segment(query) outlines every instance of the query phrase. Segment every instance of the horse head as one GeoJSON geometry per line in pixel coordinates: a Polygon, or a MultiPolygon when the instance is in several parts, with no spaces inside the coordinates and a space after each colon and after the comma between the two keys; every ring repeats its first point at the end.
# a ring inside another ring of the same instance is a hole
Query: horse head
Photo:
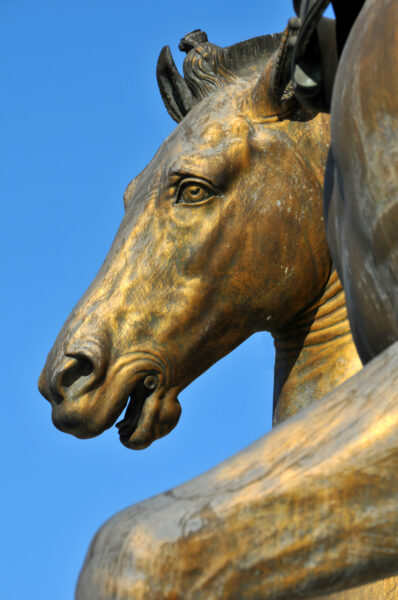
{"type": "Polygon", "coordinates": [[[283,332],[322,292],[330,274],[331,262],[325,238],[321,204],[323,173],[329,142],[328,117],[306,113],[294,100],[285,65],[287,34],[265,36],[222,49],[208,42],[205,33],[196,31],[184,38],[179,47],[187,52],[183,78],[177,71],[168,48],[163,49],[158,62],[158,80],[165,106],[178,124],[146,168],[129,183],[124,196],[125,214],[112,246],[98,274],[65,323],[49,355],[38,384],[43,395],[51,402],[53,422],[58,428],[84,439],[99,434],[114,424],[127,405],[125,416],[118,425],[121,442],[129,448],[143,448],[175,427],[180,415],[179,392],[199,375],[256,331],[283,332]]]}

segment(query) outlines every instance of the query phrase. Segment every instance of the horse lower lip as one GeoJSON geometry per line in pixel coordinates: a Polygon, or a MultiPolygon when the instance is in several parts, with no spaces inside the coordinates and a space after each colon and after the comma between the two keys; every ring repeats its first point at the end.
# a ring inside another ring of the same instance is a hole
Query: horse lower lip
{"type": "Polygon", "coordinates": [[[129,398],[124,418],[115,425],[119,431],[119,435],[121,439],[129,439],[136,429],[146,400],[155,390],[154,389],[150,390],[140,381],[135,387],[129,398]]]}
{"type": "Polygon", "coordinates": [[[129,438],[135,430],[138,424],[139,418],[141,414],[144,402],[144,401],[138,403],[133,400],[132,396],[130,396],[128,402],[127,407],[124,418],[116,424],[121,438],[129,438]]]}

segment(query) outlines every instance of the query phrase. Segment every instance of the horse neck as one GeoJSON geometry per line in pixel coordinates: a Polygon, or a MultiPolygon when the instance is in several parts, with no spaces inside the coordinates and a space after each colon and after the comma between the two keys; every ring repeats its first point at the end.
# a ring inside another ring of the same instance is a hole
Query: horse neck
{"type": "Polygon", "coordinates": [[[274,424],[279,423],[322,397],[359,370],[362,366],[352,338],[346,309],[344,292],[336,272],[332,271],[322,296],[293,323],[281,333],[274,336],[276,352],[274,386],[274,424]]]}

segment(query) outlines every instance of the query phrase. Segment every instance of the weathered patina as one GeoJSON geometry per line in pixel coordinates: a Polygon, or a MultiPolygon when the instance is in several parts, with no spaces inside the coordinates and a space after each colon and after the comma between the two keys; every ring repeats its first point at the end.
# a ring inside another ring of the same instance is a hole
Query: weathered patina
{"type": "Polygon", "coordinates": [[[397,489],[398,447],[396,442],[398,423],[398,347],[398,342],[323,399],[287,420],[257,442],[209,472],[172,490],[122,511],[107,522],[93,539],[77,588],[78,600],[287,600],[396,600],[398,589],[396,579],[392,577],[351,590],[336,591],[392,575],[398,568],[398,514],[396,508],[397,489]]]}
{"type": "Polygon", "coordinates": [[[331,0],[337,20],[327,25],[328,20],[320,17],[330,0],[295,0],[294,5],[299,18],[294,19],[296,30],[293,54],[293,77],[295,94],[307,108],[318,108],[332,114],[332,140],[325,180],[325,213],[330,251],[347,295],[349,317],[355,341],[362,360],[366,362],[398,339],[398,70],[397,66],[398,30],[398,6],[395,0],[353,0],[348,3],[343,0],[331,0]]]}
{"type": "Polygon", "coordinates": [[[328,239],[336,266],[343,281],[348,300],[349,315],[355,341],[362,360],[366,362],[398,339],[398,3],[394,0],[367,0],[352,29],[345,45],[336,76],[331,110],[332,120],[332,148],[328,164],[325,185],[325,211],[328,239]]]}
{"type": "MultiPolygon", "coordinates": [[[[145,170],[126,188],[126,214],[111,250],[99,274],[66,323],[49,355],[39,386],[53,406],[53,419],[57,427],[81,437],[95,436],[114,423],[130,399],[124,419],[119,426],[121,441],[130,448],[142,448],[171,430],[180,416],[177,394],[197,376],[256,330],[270,330],[276,342],[275,387],[275,422],[280,422],[321,398],[361,367],[349,330],[342,288],[332,266],[325,238],[321,201],[324,163],[329,144],[328,119],[301,109],[294,99],[284,65],[288,35],[263,37],[224,50],[208,43],[200,31],[184,38],[181,48],[188,52],[184,79],[178,75],[167,49],[161,55],[157,74],[168,112],[180,123],[145,170]]],[[[372,527],[378,527],[379,511],[369,523],[370,535],[365,541],[367,512],[371,502],[357,482],[373,483],[364,470],[369,451],[382,469],[390,421],[376,431],[372,429],[368,403],[360,395],[352,411],[343,411],[349,393],[356,399],[354,382],[343,397],[309,408],[245,453],[219,468],[217,478],[228,482],[220,497],[206,477],[181,500],[178,491],[133,509],[133,520],[125,513],[111,521],[92,545],[78,588],[78,600],[120,598],[307,598],[391,574],[391,565],[382,555],[370,569],[375,546],[372,527]],[[365,542],[361,563],[358,552],[350,554],[348,538],[356,530],[365,542]],[[365,418],[348,434],[346,429],[363,406],[365,418]],[[191,515],[189,493],[200,497],[191,515]],[[178,525],[171,511],[178,506],[178,525]],[[181,534],[180,523],[188,521],[181,534]]],[[[391,490],[384,484],[384,495],[374,493],[379,504],[391,490]]],[[[382,522],[390,529],[396,525],[393,517],[382,522]]]]}
{"type": "MultiPolygon", "coordinates": [[[[341,286],[333,273],[325,236],[321,200],[324,164],[329,145],[328,118],[303,112],[278,78],[276,66],[286,43],[286,35],[260,37],[225,50],[207,42],[198,43],[189,50],[184,66],[190,88],[190,110],[144,171],[131,182],[125,194],[126,213],[108,257],[92,285],[68,319],[49,356],[40,381],[40,389],[52,404],[54,423],[63,430],[84,438],[98,434],[115,422],[131,397],[124,420],[119,425],[120,440],[129,448],[143,448],[175,427],[181,412],[177,394],[206,369],[257,330],[271,330],[276,342],[275,413],[277,422],[319,398],[355,372],[360,366],[351,338],[341,286]]],[[[169,99],[168,106],[181,106],[181,81],[177,81],[167,49],[162,52],[157,74],[160,80],[170,73],[168,87],[163,85],[162,94],[169,99]]],[[[192,34],[183,41],[192,44],[192,34]]]]}

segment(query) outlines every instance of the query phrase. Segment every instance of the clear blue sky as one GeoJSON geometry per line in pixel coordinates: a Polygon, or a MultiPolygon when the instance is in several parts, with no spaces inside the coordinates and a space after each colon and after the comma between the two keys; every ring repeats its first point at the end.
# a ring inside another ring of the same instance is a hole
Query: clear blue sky
{"type": "Polygon", "coordinates": [[[224,46],[261,34],[282,30],[292,14],[291,0],[266,1],[136,2],[125,0],[1,0],[0,7],[0,141],[1,145],[0,184],[3,231],[1,240],[2,392],[2,492],[1,595],[8,600],[70,600],[90,540],[103,522],[118,510],[200,474],[264,434],[270,428],[273,366],[273,346],[270,337],[259,333],[199,378],[180,397],[183,411],[179,426],[168,436],[141,452],[129,451],[121,445],[114,427],[97,439],[81,441],[55,430],[51,422],[49,405],[37,392],[36,381],[49,349],[65,319],[94,276],[106,254],[122,216],[122,196],[125,186],[148,162],[174,126],[161,101],[155,78],[156,59],[162,46],[169,43],[179,65],[183,57],[177,48],[180,37],[197,27],[206,30],[211,41],[224,46]]]}

